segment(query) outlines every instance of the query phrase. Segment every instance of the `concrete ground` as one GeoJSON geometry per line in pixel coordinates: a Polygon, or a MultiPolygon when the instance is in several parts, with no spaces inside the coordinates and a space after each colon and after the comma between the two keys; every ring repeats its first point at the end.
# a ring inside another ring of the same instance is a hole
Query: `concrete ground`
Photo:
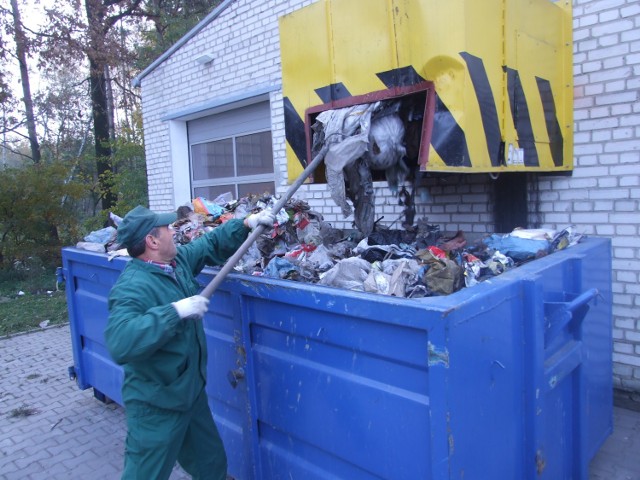
{"type": "MultiPolygon", "coordinates": [[[[68,325],[7,338],[0,338],[0,480],[32,480],[73,479],[111,480],[120,478],[126,429],[123,409],[114,403],[105,404],[95,399],[92,390],[80,391],[67,374],[67,368],[73,364],[68,325]]],[[[628,408],[614,407],[614,431],[591,462],[589,480],[640,480],[640,412],[628,408]]],[[[177,466],[170,479],[177,480],[190,478],[177,466]]]]}

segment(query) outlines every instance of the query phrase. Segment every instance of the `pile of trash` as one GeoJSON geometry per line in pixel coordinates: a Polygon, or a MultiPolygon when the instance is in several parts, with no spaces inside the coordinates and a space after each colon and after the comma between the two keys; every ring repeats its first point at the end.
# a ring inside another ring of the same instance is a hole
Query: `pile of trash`
{"type": "Polygon", "coordinates": [[[353,213],[355,225],[360,232],[367,236],[373,232],[375,227],[375,203],[372,170],[384,171],[389,188],[395,195],[409,174],[409,169],[403,161],[407,151],[404,145],[405,128],[400,116],[401,103],[397,101],[381,101],[321,112],[312,126],[313,134],[312,153],[314,157],[320,151],[322,146],[328,146],[328,151],[324,159],[327,183],[331,197],[346,218],[353,213]]]}
{"type": "MultiPolygon", "coordinates": [[[[377,225],[367,237],[357,230],[349,231],[334,228],[328,223],[303,200],[292,198],[277,215],[274,228],[260,236],[234,268],[240,273],[296,281],[407,298],[447,295],[466,287],[470,287],[525,263],[578,243],[581,237],[570,227],[558,232],[545,229],[517,229],[510,233],[488,235],[470,243],[461,230],[450,236],[421,218],[411,230],[390,230],[377,225]]],[[[232,218],[243,218],[248,214],[274,207],[277,198],[269,195],[250,196],[235,201],[227,194],[211,201],[200,197],[178,208],[178,219],[174,226],[176,244],[185,244],[232,218]]],[[[120,218],[112,214],[110,218],[114,225],[88,236],[76,247],[108,253],[110,259],[127,253],[116,242],[116,233],[120,218]]]]}

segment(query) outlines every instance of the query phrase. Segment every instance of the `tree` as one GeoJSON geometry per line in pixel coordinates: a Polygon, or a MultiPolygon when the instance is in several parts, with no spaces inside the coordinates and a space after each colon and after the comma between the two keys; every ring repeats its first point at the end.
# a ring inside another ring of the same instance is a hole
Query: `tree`
{"type": "Polygon", "coordinates": [[[87,59],[89,69],[88,77],[92,122],[94,149],[98,179],[102,188],[102,209],[106,211],[112,208],[117,199],[110,183],[112,147],[114,128],[110,129],[113,108],[110,104],[110,69],[118,65],[128,58],[127,44],[120,44],[120,39],[113,31],[115,26],[131,19],[143,17],[142,0],[84,0],[83,9],[87,18],[79,18],[77,12],[80,7],[77,0],[72,0],[73,6],[70,10],[59,7],[47,11],[50,19],[47,35],[46,49],[43,53],[46,60],[59,66],[81,58],[87,59]]]}
{"type": "Polygon", "coordinates": [[[23,101],[25,108],[26,119],[28,136],[31,149],[31,157],[34,163],[39,163],[41,159],[40,147],[36,133],[36,128],[30,84],[28,67],[27,66],[27,56],[29,52],[29,45],[22,23],[17,0],[11,0],[11,4],[13,20],[13,30],[16,49],[16,54],[19,64],[23,94],[23,101]]]}
{"type": "MultiPolygon", "coordinates": [[[[4,106],[6,102],[10,100],[12,96],[12,92],[8,82],[8,70],[5,68],[8,54],[6,45],[6,41],[3,34],[6,30],[6,23],[3,21],[0,24],[0,66],[3,66],[0,69],[0,103],[4,106]]],[[[5,16],[4,11],[0,8],[0,20],[3,20],[5,16]]]]}
{"type": "Polygon", "coordinates": [[[146,15],[154,28],[141,30],[141,42],[137,48],[136,65],[140,70],[144,69],[199,22],[210,12],[221,3],[221,0],[147,0],[145,9],[146,15]]]}
{"type": "MultiPolygon", "coordinates": [[[[23,107],[32,105],[30,90],[28,83],[28,70],[26,70],[26,58],[30,49],[31,42],[21,27],[22,25],[17,4],[12,0],[8,7],[0,4],[0,103],[2,107],[2,117],[0,121],[0,132],[2,136],[2,166],[22,164],[22,158],[30,158],[39,161],[39,151],[34,130],[30,130],[33,148],[30,154],[22,148],[22,139],[29,137],[23,134],[26,121],[26,108],[21,108],[19,100],[16,96],[13,87],[15,66],[26,78],[26,90],[23,89],[23,107]],[[22,57],[22,63],[17,59],[22,57]]],[[[33,116],[29,117],[33,120],[33,116]]]]}
{"type": "MultiPolygon", "coordinates": [[[[77,165],[81,164],[87,142],[92,142],[97,186],[102,210],[110,210],[118,203],[118,195],[125,195],[116,179],[127,177],[123,170],[132,167],[131,162],[122,162],[122,156],[117,158],[117,149],[139,148],[143,152],[141,135],[137,136],[134,117],[140,115],[140,97],[131,87],[131,80],[142,66],[135,61],[139,52],[145,52],[149,62],[176,41],[206,15],[220,1],[196,0],[60,0],[46,10],[47,21],[39,31],[24,30],[17,0],[11,0],[11,9],[0,10],[5,18],[3,32],[14,32],[15,55],[23,78],[26,122],[21,122],[10,104],[9,88],[3,89],[4,72],[0,71],[0,100],[3,92],[7,92],[2,121],[5,131],[13,133],[22,125],[27,125],[33,158],[39,162],[43,154],[49,161],[74,158],[77,165]],[[65,86],[57,91],[49,85],[48,90],[31,97],[26,60],[39,53],[38,70],[50,80],[64,80],[65,86]],[[84,116],[84,102],[72,96],[84,90],[91,114],[84,116]]],[[[4,38],[0,35],[0,62],[6,52],[4,38]]],[[[144,164],[144,156],[135,155],[137,168],[144,164]]],[[[129,185],[141,185],[138,178],[129,185]]]]}
{"type": "Polygon", "coordinates": [[[38,95],[34,99],[41,132],[43,158],[48,159],[65,160],[78,159],[83,156],[91,145],[93,140],[91,133],[91,116],[90,101],[88,95],[88,83],[80,66],[71,66],[67,68],[59,70],[42,70],[48,79],[46,91],[38,95]]]}
{"type": "Polygon", "coordinates": [[[112,154],[110,131],[110,114],[108,106],[108,68],[116,62],[109,56],[120,51],[120,46],[112,42],[109,36],[110,31],[117,22],[129,15],[142,14],[138,8],[142,0],[85,0],[85,7],[87,18],[88,45],[85,51],[89,62],[89,75],[95,149],[98,177],[105,187],[102,203],[103,210],[107,210],[113,207],[118,199],[107,182],[107,178],[111,172],[110,165],[110,158],[112,154]]]}
{"type": "MultiPolygon", "coordinates": [[[[128,88],[135,65],[134,52],[128,46],[138,42],[141,29],[151,24],[154,28],[142,36],[142,46],[137,52],[147,53],[147,60],[165,50],[204,17],[219,1],[210,2],[206,0],[144,0],[102,0],[82,0],[86,19],[81,19],[75,14],[77,7],[66,13],[59,7],[50,11],[49,47],[45,57],[59,65],[64,63],[70,58],[77,58],[81,54],[89,63],[89,87],[93,126],[94,148],[98,178],[101,186],[103,210],[111,210],[118,200],[114,190],[113,176],[118,173],[111,170],[118,162],[112,161],[115,132],[114,112],[123,107],[133,114],[137,109],[135,97],[128,88]],[[116,105],[112,87],[114,82],[119,85],[122,103],[116,105]]],[[[131,128],[131,122],[127,119],[125,125],[131,128]]]]}

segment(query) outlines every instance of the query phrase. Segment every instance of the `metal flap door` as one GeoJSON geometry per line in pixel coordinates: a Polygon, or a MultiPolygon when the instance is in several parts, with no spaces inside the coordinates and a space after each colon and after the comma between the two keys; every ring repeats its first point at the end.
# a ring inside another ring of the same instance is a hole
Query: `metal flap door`
{"type": "Polygon", "coordinates": [[[539,277],[527,283],[527,308],[533,315],[525,319],[525,358],[527,377],[525,392],[525,450],[528,479],[568,480],[587,479],[590,452],[588,408],[589,388],[585,380],[588,367],[587,355],[589,351],[584,337],[585,325],[589,320],[589,311],[597,301],[599,294],[598,288],[583,288],[580,276],[580,260],[564,262],[559,275],[564,278],[563,288],[558,291],[544,291],[550,283],[548,277],[539,277]]]}

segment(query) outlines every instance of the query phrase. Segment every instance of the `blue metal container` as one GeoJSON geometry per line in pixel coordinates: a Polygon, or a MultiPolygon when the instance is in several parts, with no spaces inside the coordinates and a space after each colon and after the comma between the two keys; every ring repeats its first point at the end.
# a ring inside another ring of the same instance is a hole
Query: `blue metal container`
{"type": "MultiPolygon", "coordinates": [[[[491,479],[587,479],[589,462],[612,430],[612,306],[610,240],[590,237],[575,246],[527,264],[478,285],[447,296],[418,299],[403,299],[245,275],[229,275],[212,299],[205,323],[209,353],[207,394],[229,457],[229,474],[238,479],[491,479]]],[[[91,388],[121,404],[122,370],[111,361],[104,345],[108,293],[127,260],[66,247],[63,254],[74,358],[73,370],[80,388],[91,388]]],[[[204,287],[216,271],[207,269],[199,278],[204,287]]]]}

